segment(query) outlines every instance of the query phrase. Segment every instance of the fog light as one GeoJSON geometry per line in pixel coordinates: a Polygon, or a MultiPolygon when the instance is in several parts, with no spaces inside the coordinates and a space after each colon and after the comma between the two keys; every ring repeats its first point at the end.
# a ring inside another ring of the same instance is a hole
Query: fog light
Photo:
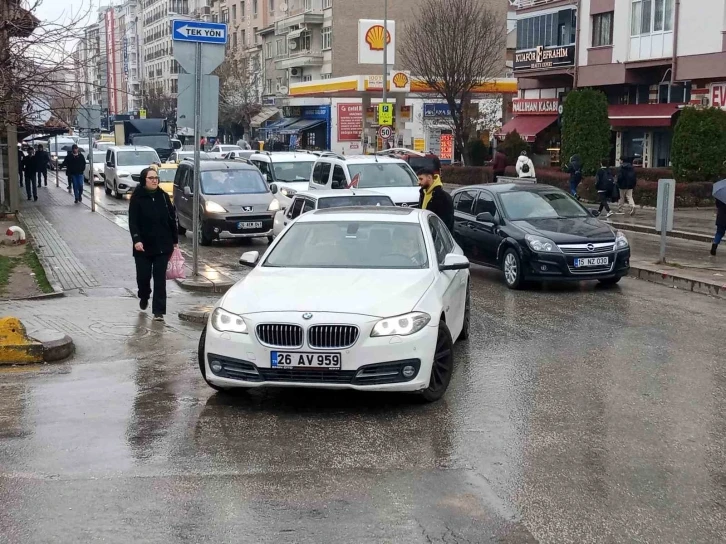
{"type": "Polygon", "coordinates": [[[222,364],[218,361],[215,360],[210,363],[210,367],[212,371],[216,374],[220,372],[222,369],[222,364]]]}
{"type": "Polygon", "coordinates": [[[415,367],[410,365],[406,365],[408,366],[403,367],[402,372],[403,377],[409,379],[413,377],[415,375],[416,371],[415,367]]]}
{"type": "Polygon", "coordinates": [[[214,233],[217,234],[220,232],[219,228],[217,227],[216,226],[213,230],[214,233]]]}
{"type": "Polygon", "coordinates": [[[541,265],[540,268],[541,272],[542,270],[543,272],[548,270],[548,266],[546,265],[541,265]]]}

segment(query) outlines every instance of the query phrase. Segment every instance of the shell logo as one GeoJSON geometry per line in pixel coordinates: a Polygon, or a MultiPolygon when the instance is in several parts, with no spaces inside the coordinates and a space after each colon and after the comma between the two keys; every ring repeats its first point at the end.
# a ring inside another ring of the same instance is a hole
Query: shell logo
{"type": "Polygon", "coordinates": [[[384,31],[386,35],[386,44],[391,44],[391,36],[390,32],[385,32],[383,25],[374,25],[367,30],[365,37],[365,41],[369,46],[372,51],[383,51],[384,47],[384,31]]]}
{"type": "Polygon", "coordinates": [[[393,83],[396,88],[405,88],[409,83],[409,78],[404,72],[398,72],[393,78],[393,83]]]}

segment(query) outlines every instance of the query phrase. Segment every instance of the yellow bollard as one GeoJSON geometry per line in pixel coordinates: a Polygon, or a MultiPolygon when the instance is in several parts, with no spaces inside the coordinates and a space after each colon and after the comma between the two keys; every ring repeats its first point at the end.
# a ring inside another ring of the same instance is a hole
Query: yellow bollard
{"type": "Polygon", "coordinates": [[[0,365],[5,364],[23,364],[42,363],[44,359],[43,355],[44,351],[42,343],[33,339],[28,336],[25,328],[18,318],[11,317],[0,318],[0,365]]]}

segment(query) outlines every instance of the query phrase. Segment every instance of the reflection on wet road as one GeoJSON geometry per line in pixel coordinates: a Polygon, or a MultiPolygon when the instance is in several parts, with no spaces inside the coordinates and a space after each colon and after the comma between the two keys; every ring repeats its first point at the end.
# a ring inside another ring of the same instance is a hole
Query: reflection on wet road
{"type": "MultiPolygon", "coordinates": [[[[724,302],[627,279],[616,289],[571,285],[520,292],[507,291],[498,272],[474,267],[472,339],[457,346],[457,372],[443,402],[420,406],[403,397],[332,392],[275,390],[229,395],[214,393],[199,378],[195,353],[200,328],[169,319],[166,325],[149,321],[132,298],[82,298],[9,305],[8,310],[31,324],[50,323],[73,334],[79,350],[72,364],[0,371],[0,542],[284,542],[317,543],[366,542],[442,542],[571,543],[597,542],[722,543],[726,534],[726,373],[716,332],[724,321],[724,302]]],[[[171,299],[175,308],[199,303],[199,298],[182,293],[171,299]]]]}

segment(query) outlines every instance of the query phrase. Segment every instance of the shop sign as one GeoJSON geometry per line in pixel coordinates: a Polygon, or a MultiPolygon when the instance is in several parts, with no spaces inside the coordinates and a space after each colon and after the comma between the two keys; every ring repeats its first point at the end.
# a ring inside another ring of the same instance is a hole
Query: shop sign
{"type": "Polygon", "coordinates": [[[569,45],[567,46],[538,46],[535,50],[519,51],[515,52],[514,70],[534,70],[554,68],[574,65],[575,57],[575,45],[569,45]]]}
{"type": "Polygon", "coordinates": [[[340,103],[337,105],[338,111],[338,142],[353,141],[360,141],[361,137],[363,120],[363,108],[362,104],[353,104],[340,103]]]}
{"type": "Polygon", "coordinates": [[[442,133],[440,136],[440,149],[439,158],[442,160],[453,160],[453,134],[449,133],[442,133]]]}
{"type": "Polygon", "coordinates": [[[425,139],[423,138],[415,138],[413,141],[413,149],[416,151],[420,152],[424,152],[425,148],[425,139]]]}
{"type": "Polygon", "coordinates": [[[396,26],[394,20],[388,20],[387,25],[387,33],[384,27],[384,20],[374,20],[360,19],[358,29],[358,64],[372,64],[379,65],[383,63],[383,56],[384,46],[387,51],[388,62],[391,66],[395,64],[396,40],[396,26]]]}
{"type": "Polygon", "coordinates": [[[317,119],[327,119],[329,106],[287,106],[283,108],[283,117],[294,118],[317,119]]]}
{"type": "MultiPolygon", "coordinates": [[[[389,79],[387,87],[387,90],[392,93],[410,93],[411,81],[410,71],[394,71],[389,74],[389,79]]],[[[379,75],[371,75],[365,76],[364,89],[367,91],[382,91],[383,87],[383,74],[379,75]]]]}
{"type": "Polygon", "coordinates": [[[445,103],[424,103],[424,109],[423,114],[424,118],[428,118],[449,117],[451,116],[449,105],[445,103]]]}
{"type": "Polygon", "coordinates": [[[402,106],[401,109],[401,121],[411,121],[412,119],[412,113],[413,107],[411,106],[402,106]]]}
{"type": "Polygon", "coordinates": [[[726,109],[726,82],[720,82],[711,84],[710,91],[710,106],[718,108],[726,109]]]}
{"type": "Polygon", "coordinates": [[[558,114],[559,101],[556,97],[551,99],[513,99],[512,103],[513,109],[513,113],[525,115],[549,115],[558,114]]]}

